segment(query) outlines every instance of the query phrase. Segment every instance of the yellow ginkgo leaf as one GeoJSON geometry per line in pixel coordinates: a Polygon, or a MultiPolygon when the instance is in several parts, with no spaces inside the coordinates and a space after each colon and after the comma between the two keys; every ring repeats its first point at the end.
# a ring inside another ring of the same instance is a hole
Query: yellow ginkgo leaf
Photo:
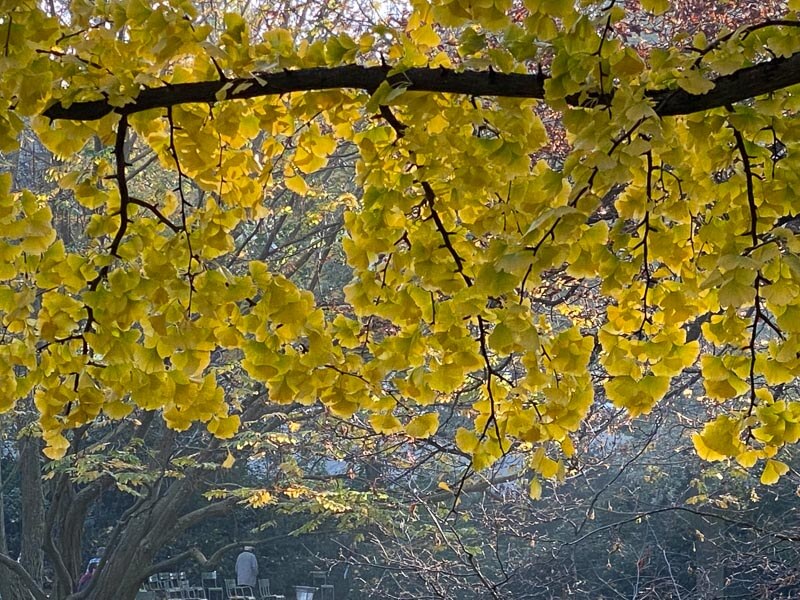
{"type": "Polygon", "coordinates": [[[788,465],[780,461],[768,459],[763,470],[760,480],[762,484],[768,485],[772,485],[778,482],[781,476],[787,473],[789,469],[788,465]]]}
{"type": "Polygon", "coordinates": [[[529,491],[529,495],[532,499],[537,500],[541,498],[542,494],[542,487],[541,483],[537,477],[531,480],[529,491]]]}
{"type": "Polygon", "coordinates": [[[381,414],[371,415],[369,418],[370,423],[374,430],[378,433],[392,434],[402,430],[402,423],[391,413],[389,414],[381,414]]]}
{"type": "Polygon", "coordinates": [[[231,438],[238,431],[240,423],[240,419],[238,415],[231,415],[226,417],[212,417],[207,426],[209,432],[219,438],[224,439],[231,438]]]}
{"type": "Polygon", "coordinates": [[[405,429],[407,434],[412,437],[424,439],[431,436],[437,431],[439,423],[439,418],[438,413],[431,412],[415,417],[407,424],[405,429]]]}

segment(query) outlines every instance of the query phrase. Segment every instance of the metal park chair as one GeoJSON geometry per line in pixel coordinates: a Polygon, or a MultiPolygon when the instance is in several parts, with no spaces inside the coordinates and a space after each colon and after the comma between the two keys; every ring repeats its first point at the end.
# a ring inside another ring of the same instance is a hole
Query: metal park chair
{"type": "Polygon", "coordinates": [[[237,585],[235,579],[224,579],[227,597],[230,600],[257,600],[251,587],[244,585],[237,585]]]}
{"type": "Polygon", "coordinates": [[[285,600],[285,596],[276,594],[272,594],[270,591],[270,582],[268,578],[258,578],[259,600],[285,600]]]}
{"type": "Polygon", "coordinates": [[[224,600],[224,590],[219,579],[217,571],[210,572],[201,572],[201,584],[205,592],[207,600],[224,600]]]}

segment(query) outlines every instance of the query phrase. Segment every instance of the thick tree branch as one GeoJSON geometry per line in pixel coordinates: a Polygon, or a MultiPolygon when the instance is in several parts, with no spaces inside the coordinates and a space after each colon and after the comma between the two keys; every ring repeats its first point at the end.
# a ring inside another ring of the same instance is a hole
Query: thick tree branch
{"type": "Polygon", "coordinates": [[[171,529],[171,533],[178,534],[204,520],[223,515],[235,507],[238,501],[236,498],[227,498],[218,502],[210,503],[199,508],[180,517],[171,529]]]}
{"type": "Polygon", "coordinates": [[[55,538],[56,526],[60,518],[68,511],[67,504],[72,502],[74,498],[74,492],[68,477],[66,473],[62,473],[56,480],[52,493],[52,501],[46,515],[45,528],[45,534],[43,542],[43,549],[53,564],[56,577],[66,589],[72,589],[74,582],[73,577],[65,561],[61,550],[57,547],[55,538]]]}
{"type": "MultiPolygon", "coordinates": [[[[518,473],[489,479],[485,479],[472,485],[465,485],[460,490],[462,494],[469,494],[478,492],[482,492],[492,487],[517,480],[521,477],[518,473]]],[[[439,491],[419,499],[425,502],[432,503],[450,501],[454,498],[455,494],[451,491],[439,491]]]]}
{"type": "MultiPolygon", "coordinates": [[[[232,550],[242,548],[246,545],[254,546],[269,544],[291,538],[292,534],[282,534],[263,539],[235,541],[224,545],[219,548],[208,558],[197,547],[192,547],[183,552],[163,561],[153,564],[146,572],[145,578],[157,573],[166,571],[178,565],[184,564],[187,560],[193,560],[200,569],[209,569],[218,565],[223,556],[232,550]]],[[[308,533],[307,535],[331,535],[331,531],[322,530],[308,533]]]]}
{"type": "Polygon", "coordinates": [[[713,79],[714,87],[705,95],[694,95],[682,89],[654,91],[647,95],[654,100],[656,113],[661,116],[671,116],[694,113],[724,106],[773,92],[800,83],[800,53],[796,53],[786,59],[782,57],[741,69],[731,74],[713,79]]]}
{"type": "Polygon", "coordinates": [[[48,596],[44,592],[36,583],[27,571],[21,564],[4,554],[0,553],[0,563],[17,575],[17,576],[31,594],[38,600],[48,600],[48,596]]]}
{"type": "MultiPolygon", "coordinates": [[[[215,103],[222,97],[229,100],[325,89],[360,89],[373,93],[383,81],[409,90],[484,96],[532,98],[544,99],[544,84],[548,77],[537,74],[507,74],[490,71],[455,71],[448,69],[414,68],[391,76],[389,66],[346,65],[332,68],[321,67],[260,74],[256,77],[176,84],[142,90],[136,99],[122,107],[114,107],[106,100],[76,102],[66,106],[59,102],[49,107],[43,114],[51,119],[86,121],[98,119],[113,112],[124,116],[155,108],[165,108],[187,103],[215,103]]],[[[714,80],[715,87],[705,95],[693,95],[681,89],[652,91],[648,93],[659,116],[688,114],[723,106],[800,83],[800,52],[788,58],[778,58],[742,69],[714,80]]],[[[579,97],[571,97],[567,100],[574,105],[582,101],[579,97]]]]}

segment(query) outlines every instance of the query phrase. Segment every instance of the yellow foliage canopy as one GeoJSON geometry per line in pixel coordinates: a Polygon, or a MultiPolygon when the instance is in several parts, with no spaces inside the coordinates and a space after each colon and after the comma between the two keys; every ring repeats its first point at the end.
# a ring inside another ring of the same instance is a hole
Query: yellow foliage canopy
{"type": "Polygon", "coordinates": [[[200,24],[191,1],[73,3],[69,18],[48,17],[33,0],[0,0],[0,39],[5,44],[0,73],[0,151],[13,151],[28,118],[47,149],[68,161],[94,140],[108,151],[91,171],[70,171],[58,182],[90,215],[86,250],[69,249],[54,225],[48,198],[12,188],[11,174],[0,174],[0,411],[33,397],[51,457],[67,449],[65,431],[100,417],[120,419],[136,408],[161,410],[170,426],[181,430],[200,420],[218,437],[233,436],[240,421],[217,379],[216,351],[236,352],[249,376],[267,385],[271,402],[321,402],[343,419],[367,410],[375,431],[424,439],[438,433],[440,408],[462,393],[470,397],[469,426],[459,428],[452,441],[480,467],[488,466],[517,442],[537,447],[530,465],[543,478],[559,477],[564,467],[557,458],[593,403],[599,369],[605,398],[635,415],[650,412],[687,368],[700,367],[707,399],[722,403],[724,414],[693,437],[699,454],[710,460],[733,458],[748,466],[764,459],[763,482],[772,484],[786,469],[773,455],[800,436],[800,404],[795,397],[774,398],[769,387],[793,382],[800,373],[800,244],[795,214],[800,185],[797,75],[800,38],[794,10],[772,25],[750,24],[691,50],[680,44],[640,54],[607,24],[669,10],[667,0],[643,2],[643,14],[631,15],[607,2],[525,2],[522,14],[507,1],[415,0],[406,30],[381,29],[354,39],[345,34],[309,43],[284,30],[251,32],[241,16],[228,15],[220,32],[200,24]],[[343,141],[358,149],[359,201],[348,201],[343,246],[354,277],[346,292],[350,315],[326,313],[309,293],[256,260],[236,271],[221,266],[237,251],[240,224],[272,214],[268,199],[281,192],[313,194],[313,178],[343,141]],[[177,182],[174,191],[137,199],[129,190],[126,154],[134,137],[177,182]],[[562,112],[563,131],[542,120],[545,104],[562,112]],[[190,184],[206,192],[208,201],[194,207],[183,195],[190,184]],[[410,420],[397,418],[398,405],[427,407],[410,420]],[[569,294],[569,289],[593,289],[590,297],[569,294]],[[460,40],[452,52],[441,40],[460,40]]]}

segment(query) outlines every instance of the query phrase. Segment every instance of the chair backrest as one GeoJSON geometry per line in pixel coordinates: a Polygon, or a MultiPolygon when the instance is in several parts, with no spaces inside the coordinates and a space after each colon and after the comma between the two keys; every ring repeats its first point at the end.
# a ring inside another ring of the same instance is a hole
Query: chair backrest
{"type": "Polygon", "coordinates": [[[236,585],[236,583],[234,579],[225,578],[224,581],[225,586],[227,595],[230,596],[233,594],[233,589],[236,585]]]}
{"type": "Polygon", "coordinates": [[[152,590],[156,590],[160,589],[159,578],[157,574],[154,574],[149,577],[147,581],[147,589],[152,590]]]}
{"type": "Polygon", "coordinates": [[[270,595],[270,583],[268,578],[258,578],[258,585],[259,595],[261,598],[265,598],[270,595]]]}
{"type": "Polygon", "coordinates": [[[182,585],[182,580],[185,574],[177,572],[169,572],[168,575],[168,589],[172,590],[176,590],[181,589],[182,585]]]}
{"type": "Polygon", "coordinates": [[[242,596],[247,599],[255,599],[255,593],[252,587],[248,585],[237,585],[235,589],[237,594],[242,596]]]}
{"type": "Polygon", "coordinates": [[[178,587],[182,589],[186,589],[190,586],[188,576],[186,572],[178,572],[178,587]]]}
{"type": "Polygon", "coordinates": [[[321,597],[320,600],[335,600],[334,586],[329,584],[324,585],[320,586],[321,597]]]}
{"type": "Polygon", "coordinates": [[[225,596],[223,588],[217,586],[207,587],[206,592],[207,600],[225,600],[225,596]]]}
{"type": "Polygon", "coordinates": [[[218,578],[217,571],[210,572],[201,572],[201,586],[205,589],[213,587],[218,587],[218,578]]]}

